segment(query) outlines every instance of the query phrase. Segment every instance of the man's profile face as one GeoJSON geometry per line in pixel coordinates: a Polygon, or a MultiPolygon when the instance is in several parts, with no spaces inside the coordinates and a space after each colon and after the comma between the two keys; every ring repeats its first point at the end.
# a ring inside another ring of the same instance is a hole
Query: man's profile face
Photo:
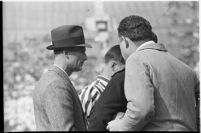
{"type": "Polygon", "coordinates": [[[82,67],[84,63],[87,59],[86,52],[85,54],[86,48],[84,47],[78,47],[76,48],[75,49],[75,50],[68,52],[69,54],[70,59],[69,64],[69,69],[71,69],[73,71],[78,71],[82,70],[82,67]]]}

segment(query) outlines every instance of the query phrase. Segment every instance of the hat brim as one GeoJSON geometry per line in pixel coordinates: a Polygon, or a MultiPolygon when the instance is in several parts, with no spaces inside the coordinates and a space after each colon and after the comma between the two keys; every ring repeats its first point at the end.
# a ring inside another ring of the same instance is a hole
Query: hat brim
{"type": "Polygon", "coordinates": [[[52,45],[45,47],[49,50],[60,49],[62,49],[70,47],[83,47],[92,48],[92,46],[90,44],[86,43],[84,44],[75,45],[63,46],[58,46],[52,45]]]}

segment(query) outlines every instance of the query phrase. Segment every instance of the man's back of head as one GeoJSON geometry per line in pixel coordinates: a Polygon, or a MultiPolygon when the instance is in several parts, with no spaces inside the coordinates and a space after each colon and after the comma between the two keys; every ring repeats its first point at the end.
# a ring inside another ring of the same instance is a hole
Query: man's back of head
{"type": "Polygon", "coordinates": [[[130,16],[129,16],[123,19],[120,23],[118,29],[118,33],[119,37],[127,37],[132,41],[134,42],[139,41],[147,41],[152,40],[153,35],[152,32],[152,27],[149,21],[142,17],[134,15],[130,16]]]}

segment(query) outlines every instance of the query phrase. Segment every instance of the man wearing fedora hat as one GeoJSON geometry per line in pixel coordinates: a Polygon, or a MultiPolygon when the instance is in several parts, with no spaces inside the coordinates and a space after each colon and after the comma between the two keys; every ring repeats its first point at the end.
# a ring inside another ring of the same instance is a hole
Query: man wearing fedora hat
{"type": "Polygon", "coordinates": [[[64,25],[59,27],[52,30],[51,33],[52,44],[46,48],[49,50],[53,50],[55,56],[53,65],[49,67],[48,71],[43,74],[36,87],[33,93],[33,97],[35,118],[36,126],[37,130],[44,131],[50,130],[67,131],[76,131],[74,130],[82,131],[86,131],[86,123],[85,119],[79,98],[75,89],[69,78],[72,72],[81,70],[84,62],[87,58],[85,53],[86,47],[91,48],[91,45],[85,43],[85,40],[82,27],[75,25],[64,25]]]}

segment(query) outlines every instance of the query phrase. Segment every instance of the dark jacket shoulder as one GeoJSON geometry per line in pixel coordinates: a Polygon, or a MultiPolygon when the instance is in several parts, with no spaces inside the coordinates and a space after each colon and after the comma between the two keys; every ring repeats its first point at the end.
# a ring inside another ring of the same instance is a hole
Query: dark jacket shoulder
{"type": "Polygon", "coordinates": [[[112,79],[113,78],[120,75],[125,75],[125,69],[121,69],[123,70],[118,71],[112,75],[112,79]]]}

